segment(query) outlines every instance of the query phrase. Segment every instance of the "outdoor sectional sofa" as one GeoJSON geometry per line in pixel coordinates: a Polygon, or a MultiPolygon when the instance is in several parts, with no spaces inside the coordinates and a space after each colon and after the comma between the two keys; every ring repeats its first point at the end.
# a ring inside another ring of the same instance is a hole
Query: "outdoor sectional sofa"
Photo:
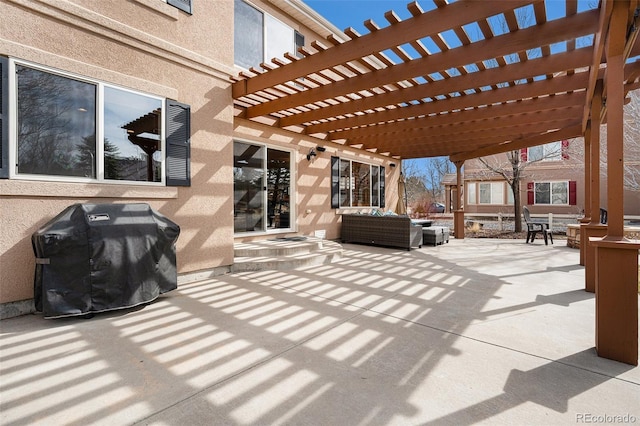
{"type": "Polygon", "coordinates": [[[355,243],[376,245],[390,247],[397,247],[409,250],[413,247],[422,247],[422,226],[418,225],[412,223],[410,218],[406,216],[395,216],[391,215],[379,216],[363,214],[344,214],[342,217],[341,240],[345,243],[355,243]]]}

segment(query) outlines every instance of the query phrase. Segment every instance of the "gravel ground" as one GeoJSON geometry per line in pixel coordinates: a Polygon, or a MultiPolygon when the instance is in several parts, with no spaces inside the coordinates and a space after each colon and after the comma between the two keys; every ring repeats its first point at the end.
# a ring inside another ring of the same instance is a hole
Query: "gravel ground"
{"type": "MultiPolygon", "coordinates": [[[[503,221],[501,222],[489,220],[474,220],[474,221],[466,221],[467,226],[465,229],[465,237],[476,238],[494,238],[517,239],[526,239],[526,225],[524,222],[522,225],[525,231],[517,233],[514,230],[514,221],[503,221]],[[480,226],[469,226],[471,222],[478,224],[480,226]]],[[[566,223],[554,223],[553,230],[554,239],[562,239],[566,238],[566,223]]],[[[453,229],[453,220],[444,218],[432,218],[433,222],[433,226],[445,226],[453,229]]]]}

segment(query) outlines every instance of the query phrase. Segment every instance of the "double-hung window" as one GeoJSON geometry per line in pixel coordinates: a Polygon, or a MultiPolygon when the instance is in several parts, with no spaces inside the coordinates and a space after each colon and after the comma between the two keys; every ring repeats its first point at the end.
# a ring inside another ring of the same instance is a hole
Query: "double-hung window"
{"type": "Polygon", "coordinates": [[[537,146],[521,149],[521,159],[524,161],[534,162],[541,161],[560,161],[569,159],[569,140],[562,140],[537,146]]]}
{"type": "Polygon", "coordinates": [[[474,182],[469,182],[466,187],[467,191],[467,204],[471,205],[472,204],[477,204],[476,195],[476,183],[474,182]]]}
{"type": "Polygon", "coordinates": [[[503,182],[485,182],[481,183],[478,183],[479,191],[479,204],[483,204],[504,205],[504,192],[505,186],[503,182]]]}
{"type": "Polygon", "coordinates": [[[272,58],[283,58],[285,53],[297,54],[297,49],[304,46],[304,36],[276,18],[259,10],[243,0],[234,0],[234,58],[235,64],[244,68],[258,67],[263,62],[268,63],[272,58]]]}
{"type": "Polygon", "coordinates": [[[552,182],[528,182],[528,203],[531,205],[576,205],[576,181],[556,181],[552,182]]]}
{"type": "MultiPolygon", "coordinates": [[[[18,61],[8,61],[0,57],[3,67],[9,66],[7,91],[11,92],[9,106],[14,112],[8,131],[2,136],[2,150],[11,153],[4,178],[10,176],[26,179],[36,179],[109,182],[122,181],[160,185],[189,185],[189,107],[171,100],[114,86],[98,81],[18,61]]],[[[7,114],[3,111],[3,124],[7,114]]]]}
{"type": "Polygon", "coordinates": [[[569,193],[568,182],[564,181],[565,182],[535,182],[535,204],[554,204],[567,205],[569,200],[568,193],[569,193]]]}
{"type": "Polygon", "coordinates": [[[190,14],[194,13],[193,12],[193,6],[192,4],[193,0],[165,0],[167,4],[171,5],[190,14]]]}
{"type": "Polygon", "coordinates": [[[504,182],[470,182],[466,184],[467,194],[467,204],[479,204],[504,205],[506,200],[506,205],[512,205],[514,201],[513,194],[509,186],[504,182]]]}

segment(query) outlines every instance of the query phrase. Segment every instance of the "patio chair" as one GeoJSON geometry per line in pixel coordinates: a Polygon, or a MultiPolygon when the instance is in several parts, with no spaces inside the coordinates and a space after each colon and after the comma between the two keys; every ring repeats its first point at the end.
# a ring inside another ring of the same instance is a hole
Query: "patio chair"
{"type": "Polygon", "coordinates": [[[542,233],[545,245],[548,245],[549,238],[553,245],[553,237],[551,232],[549,229],[549,224],[547,221],[539,220],[532,220],[529,209],[525,206],[523,206],[523,213],[524,217],[527,227],[527,234],[526,243],[533,242],[537,233],[539,232],[542,233]]]}
{"type": "Polygon", "coordinates": [[[607,223],[608,217],[608,213],[606,209],[602,208],[600,208],[600,223],[606,225],[607,223]]]}

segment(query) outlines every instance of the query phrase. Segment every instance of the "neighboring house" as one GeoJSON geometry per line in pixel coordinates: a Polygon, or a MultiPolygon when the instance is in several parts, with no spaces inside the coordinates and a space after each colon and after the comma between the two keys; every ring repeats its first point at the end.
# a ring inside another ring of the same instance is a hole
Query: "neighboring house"
{"type": "MultiPolygon", "coordinates": [[[[549,213],[575,215],[581,216],[585,210],[584,138],[576,138],[523,149],[519,153],[520,167],[522,171],[520,184],[521,204],[529,207],[532,213],[549,213]]],[[[513,214],[513,192],[505,180],[499,174],[492,172],[479,158],[465,161],[463,174],[464,186],[463,191],[464,209],[465,213],[494,213],[513,214]]],[[[633,91],[628,94],[629,102],[624,106],[625,146],[624,213],[628,216],[640,216],[640,92],[633,91]]],[[[606,166],[606,132],[607,128],[604,124],[600,129],[601,158],[600,207],[607,208],[606,166]]],[[[455,210],[456,174],[448,174],[443,179],[447,211],[455,210]]],[[[498,155],[482,158],[488,165],[508,173],[513,169],[508,157],[509,152],[498,155]]]]}
{"type": "Polygon", "coordinates": [[[331,240],[339,237],[340,212],[355,210],[386,209],[397,204],[398,160],[329,142],[318,147],[318,140],[244,119],[232,100],[232,82],[238,73],[305,47],[332,34],[339,38],[344,36],[300,0],[205,1],[166,0],[93,1],[7,0],[0,3],[3,31],[0,37],[1,96],[0,193],[0,304],[26,305],[33,296],[34,257],[30,237],[37,229],[73,203],[147,203],[180,225],[181,233],[177,246],[178,271],[182,278],[208,276],[226,272],[234,260],[233,242],[288,234],[312,235],[319,230],[331,240]]]}
{"type": "MultiPolygon", "coordinates": [[[[521,204],[528,206],[532,213],[550,213],[577,216],[584,214],[585,203],[584,198],[584,143],[582,138],[576,138],[523,149],[519,152],[521,172],[520,186],[521,204]]],[[[493,171],[479,159],[465,161],[463,178],[464,182],[463,196],[465,213],[513,214],[514,197],[512,189],[505,179],[493,171]]],[[[636,188],[628,188],[625,192],[625,215],[640,215],[640,191],[636,188]]],[[[450,210],[455,210],[456,175],[450,174],[443,179],[446,191],[446,204],[450,210]]],[[[512,168],[507,153],[482,158],[490,166],[509,172],[512,168]]],[[[606,209],[606,180],[601,182],[601,196],[600,205],[606,209]]],[[[630,177],[639,173],[632,163],[624,169],[630,177]]]]}
{"type": "MultiPolygon", "coordinates": [[[[522,149],[519,153],[522,171],[520,184],[521,204],[529,206],[532,212],[537,213],[580,214],[584,207],[582,182],[584,178],[584,172],[580,161],[572,158],[572,145],[582,142],[564,140],[544,145],[522,149]],[[580,188],[582,192],[578,193],[578,182],[581,182],[580,188]]],[[[464,173],[464,194],[465,212],[474,213],[513,213],[514,196],[509,184],[497,174],[492,172],[478,158],[465,162],[464,173]]],[[[484,159],[490,165],[509,172],[513,169],[505,153],[484,159]]]]}

